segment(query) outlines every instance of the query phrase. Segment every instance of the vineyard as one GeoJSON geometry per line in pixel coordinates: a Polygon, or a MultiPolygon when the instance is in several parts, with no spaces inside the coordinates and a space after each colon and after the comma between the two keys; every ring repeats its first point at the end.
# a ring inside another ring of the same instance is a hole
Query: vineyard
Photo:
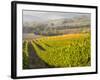
{"type": "Polygon", "coordinates": [[[70,34],[55,36],[48,36],[40,38],[34,39],[29,41],[27,40],[23,41],[23,66],[24,68],[28,68],[29,64],[29,53],[30,55],[28,48],[29,44],[31,44],[35,51],[39,58],[47,64],[52,67],[75,67],[90,66],[91,64],[90,65],[91,60],[90,49],[90,33],[81,33],[79,34],[70,34]]]}

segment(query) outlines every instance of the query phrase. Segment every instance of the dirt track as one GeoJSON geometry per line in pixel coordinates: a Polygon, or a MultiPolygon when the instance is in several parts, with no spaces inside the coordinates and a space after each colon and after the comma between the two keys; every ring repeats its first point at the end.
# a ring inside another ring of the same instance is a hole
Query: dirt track
{"type": "Polygon", "coordinates": [[[46,68],[51,67],[49,65],[44,62],[44,61],[39,58],[34,49],[32,45],[31,44],[30,42],[29,44],[29,48],[28,46],[29,52],[29,69],[44,68],[46,68]]]}
{"type": "Polygon", "coordinates": [[[38,38],[42,38],[41,37],[40,35],[30,34],[23,34],[23,40],[30,40],[38,38]]]}

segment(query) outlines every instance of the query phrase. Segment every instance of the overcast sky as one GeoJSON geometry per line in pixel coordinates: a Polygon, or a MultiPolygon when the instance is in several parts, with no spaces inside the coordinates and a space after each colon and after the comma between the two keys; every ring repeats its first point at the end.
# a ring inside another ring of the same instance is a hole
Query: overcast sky
{"type": "Polygon", "coordinates": [[[90,14],[86,13],[78,13],[64,12],[52,12],[48,11],[50,12],[42,11],[33,11],[29,10],[31,11],[27,10],[24,10],[23,13],[23,22],[27,22],[38,21],[45,21],[55,19],[68,18],[72,18],[76,17],[85,16],[90,18],[90,14]]]}

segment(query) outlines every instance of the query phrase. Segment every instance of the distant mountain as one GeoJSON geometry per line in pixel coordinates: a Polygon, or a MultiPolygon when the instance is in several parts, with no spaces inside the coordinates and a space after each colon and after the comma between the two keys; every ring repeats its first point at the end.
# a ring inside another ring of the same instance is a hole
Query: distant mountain
{"type": "MultiPolygon", "coordinates": [[[[32,33],[47,34],[53,34],[51,33],[55,34],[59,34],[57,33],[62,34],[61,30],[62,30],[66,33],[67,33],[66,30],[69,29],[82,28],[86,27],[90,28],[90,23],[91,25],[90,21],[91,23],[90,17],[84,16],[76,17],[68,19],[64,18],[58,19],[49,20],[45,21],[41,21],[41,19],[36,17],[36,20],[34,16],[32,16],[34,19],[34,21],[26,21],[26,23],[24,23],[23,28],[23,32],[26,33],[32,33]]],[[[29,19],[29,16],[28,17],[29,19]]]]}
{"type": "Polygon", "coordinates": [[[47,22],[48,27],[52,27],[63,26],[67,26],[65,27],[69,26],[72,27],[81,26],[90,25],[90,18],[83,16],[74,18],[70,19],[61,19],[51,20],[47,22]]]}
{"type": "Polygon", "coordinates": [[[31,23],[35,21],[35,22],[38,21],[36,22],[41,21],[43,20],[39,17],[30,15],[25,15],[24,14],[23,19],[24,24],[26,22],[31,23]]]}

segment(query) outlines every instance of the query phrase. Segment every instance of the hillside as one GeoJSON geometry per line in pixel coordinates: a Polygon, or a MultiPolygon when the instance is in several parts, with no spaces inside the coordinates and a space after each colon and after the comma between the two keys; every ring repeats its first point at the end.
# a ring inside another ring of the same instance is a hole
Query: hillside
{"type": "Polygon", "coordinates": [[[79,16],[81,17],[76,17],[69,19],[64,18],[58,19],[49,20],[41,22],[39,21],[35,21],[28,23],[30,22],[24,22],[23,25],[24,23],[23,28],[23,33],[33,33],[39,35],[57,35],[67,33],[75,31],[73,32],[75,32],[79,31],[78,32],[84,31],[85,28],[85,30],[90,28],[90,18],[85,16],[79,16]]]}

